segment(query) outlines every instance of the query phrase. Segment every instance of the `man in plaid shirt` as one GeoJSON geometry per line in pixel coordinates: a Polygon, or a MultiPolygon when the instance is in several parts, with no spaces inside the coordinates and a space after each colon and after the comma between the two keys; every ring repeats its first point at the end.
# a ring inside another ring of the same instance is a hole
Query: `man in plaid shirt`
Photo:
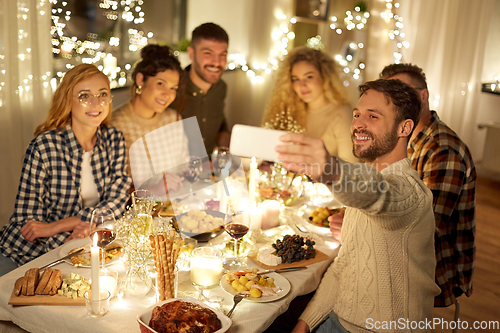
{"type": "Polygon", "coordinates": [[[379,77],[386,79],[398,79],[410,85],[418,91],[422,100],[421,118],[409,142],[408,149],[408,156],[423,181],[433,193],[433,203],[436,225],[435,239],[436,261],[436,283],[440,286],[442,293],[435,298],[435,306],[449,306],[455,302],[455,298],[463,294],[470,296],[472,292],[472,277],[476,249],[475,244],[475,193],[476,173],[474,164],[469,150],[454,131],[441,121],[435,111],[430,111],[428,99],[429,95],[425,75],[420,67],[409,64],[392,64],[384,68],[379,77]]]}

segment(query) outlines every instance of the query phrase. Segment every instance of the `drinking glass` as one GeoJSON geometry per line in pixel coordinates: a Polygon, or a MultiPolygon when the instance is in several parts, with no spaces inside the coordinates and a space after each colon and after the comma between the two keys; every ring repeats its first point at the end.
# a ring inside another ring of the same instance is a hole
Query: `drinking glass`
{"type": "Polygon", "coordinates": [[[183,171],[183,175],[186,180],[191,184],[194,183],[199,180],[200,175],[203,170],[203,165],[201,157],[190,155],[188,158],[187,164],[187,168],[183,171]]]}
{"type": "Polygon", "coordinates": [[[101,256],[101,267],[104,267],[106,258],[105,249],[111,242],[113,242],[116,236],[116,223],[113,211],[111,209],[103,208],[96,208],[92,213],[90,225],[90,237],[93,242],[96,237],[97,246],[101,248],[100,252],[101,256]]]}
{"type": "Polygon", "coordinates": [[[147,238],[151,232],[153,225],[152,210],[155,204],[154,197],[154,192],[147,190],[137,190],[132,193],[132,199],[134,215],[134,218],[132,222],[132,230],[135,236],[138,237],[142,236],[147,238]]]}
{"type": "Polygon", "coordinates": [[[228,214],[226,214],[226,222],[224,226],[225,231],[234,239],[234,257],[233,261],[228,265],[231,267],[243,267],[247,265],[239,259],[238,255],[239,251],[238,246],[238,240],[245,236],[249,230],[250,222],[250,215],[244,212],[243,213],[237,214],[229,221],[228,214]]]}
{"type": "Polygon", "coordinates": [[[201,289],[200,292],[199,298],[205,297],[203,294],[203,289],[213,288],[219,285],[223,270],[222,256],[222,252],[216,248],[208,247],[198,247],[193,250],[190,267],[190,272],[191,280],[195,286],[201,289]]]}
{"type": "Polygon", "coordinates": [[[198,208],[199,205],[201,209],[200,203],[194,199],[193,188],[193,184],[200,180],[200,176],[203,170],[203,160],[198,156],[190,155],[188,158],[186,167],[183,171],[183,178],[189,182],[189,193],[187,199],[185,199],[184,203],[187,207],[194,208],[198,208]]]}
{"type": "Polygon", "coordinates": [[[222,170],[227,164],[227,163],[231,161],[231,156],[229,152],[229,148],[227,147],[222,146],[219,146],[215,147],[212,153],[212,160],[214,173],[216,173],[216,176],[220,176],[220,170],[222,170]]]}

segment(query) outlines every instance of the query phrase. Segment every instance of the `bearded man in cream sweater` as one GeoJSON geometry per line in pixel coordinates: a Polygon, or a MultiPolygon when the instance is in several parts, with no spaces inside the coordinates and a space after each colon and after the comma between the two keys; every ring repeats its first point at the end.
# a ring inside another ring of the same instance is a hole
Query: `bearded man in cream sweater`
{"type": "Polygon", "coordinates": [[[286,134],[281,137],[282,142],[295,144],[280,145],[276,147],[284,167],[293,172],[303,172],[322,182],[330,185],[336,199],[347,206],[342,229],[342,246],[337,257],[325,274],[316,293],[302,314],[293,332],[389,332],[430,331],[432,323],[433,299],[440,291],[434,280],[435,261],[434,248],[434,217],[432,207],[432,194],[412,168],[407,155],[407,144],[416,123],[418,123],[421,103],[417,91],[398,80],[375,80],[360,86],[361,96],[354,110],[351,128],[354,155],[364,161],[364,164],[350,164],[328,154],[321,140],[315,139],[299,134],[286,134]]]}

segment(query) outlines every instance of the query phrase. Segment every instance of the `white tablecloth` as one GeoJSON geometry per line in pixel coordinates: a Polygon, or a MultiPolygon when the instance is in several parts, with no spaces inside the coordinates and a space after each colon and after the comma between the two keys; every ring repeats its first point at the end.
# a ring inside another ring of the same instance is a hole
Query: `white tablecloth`
{"type": "MultiPolygon", "coordinates": [[[[11,272],[0,278],[0,332],[23,332],[12,325],[7,325],[1,321],[12,322],[28,332],[101,332],[105,333],[116,332],[140,332],[136,317],[154,303],[153,290],[145,298],[137,298],[130,296],[125,296],[121,299],[115,297],[110,302],[109,311],[104,317],[98,318],[87,317],[85,306],[72,307],[68,306],[12,306],[7,304],[12,292],[15,280],[24,274],[28,268],[40,267],[60,257],[60,251],[56,249],[11,272]]],[[[274,302],[263,303],[241,302],[232,316],[233,324],[229,332],[233,333],[262,332],[281,314],[286,311],[291,301],[297,296],[309,293],[317,288],[323,274],[333,260],[338,251],[338,244],[331,238],[326,243],[316,236],[319,241],[316,247],[329,256],[327,260],[309,265],[307,270],[281,274],[289,280],[292,288],[287,296],[274,302]]],[[[76,268],[66,263],[55,266],[62,271],[64,278],[73,272],[90,279],[90,268],[76,268]]],[[[219,287],[209,290],[210,296],[219,295],[224,297],[223,308],[227,312],[232,304],[232,297],[219,287]]],[[[189,273],[180,273],[180,293],[184,286],[190,286],[189,281],[181,281],[189,278],[189,273]]],[[[116,270],[123,276],[123,264],[119,262],[110,267],[116,270]]],[[[288,221],[294,225],[293,218],[289,218],[288,221]]],[[[254,266],[253,262],[248,262],[250,266],[254,266]]]]}

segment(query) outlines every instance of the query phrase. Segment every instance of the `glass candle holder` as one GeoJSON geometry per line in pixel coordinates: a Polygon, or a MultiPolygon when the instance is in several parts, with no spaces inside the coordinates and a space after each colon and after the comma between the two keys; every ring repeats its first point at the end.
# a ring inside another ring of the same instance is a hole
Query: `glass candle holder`
{"type": "Polygon", "coordinates": [[[110,292],[101,288],[98,298],[92,298],[92,292],[91,290],[84,292],[84,296],[87,312],[90,317],[101,317],[105,315],[108,311],[109,306],[110,292]]]}

